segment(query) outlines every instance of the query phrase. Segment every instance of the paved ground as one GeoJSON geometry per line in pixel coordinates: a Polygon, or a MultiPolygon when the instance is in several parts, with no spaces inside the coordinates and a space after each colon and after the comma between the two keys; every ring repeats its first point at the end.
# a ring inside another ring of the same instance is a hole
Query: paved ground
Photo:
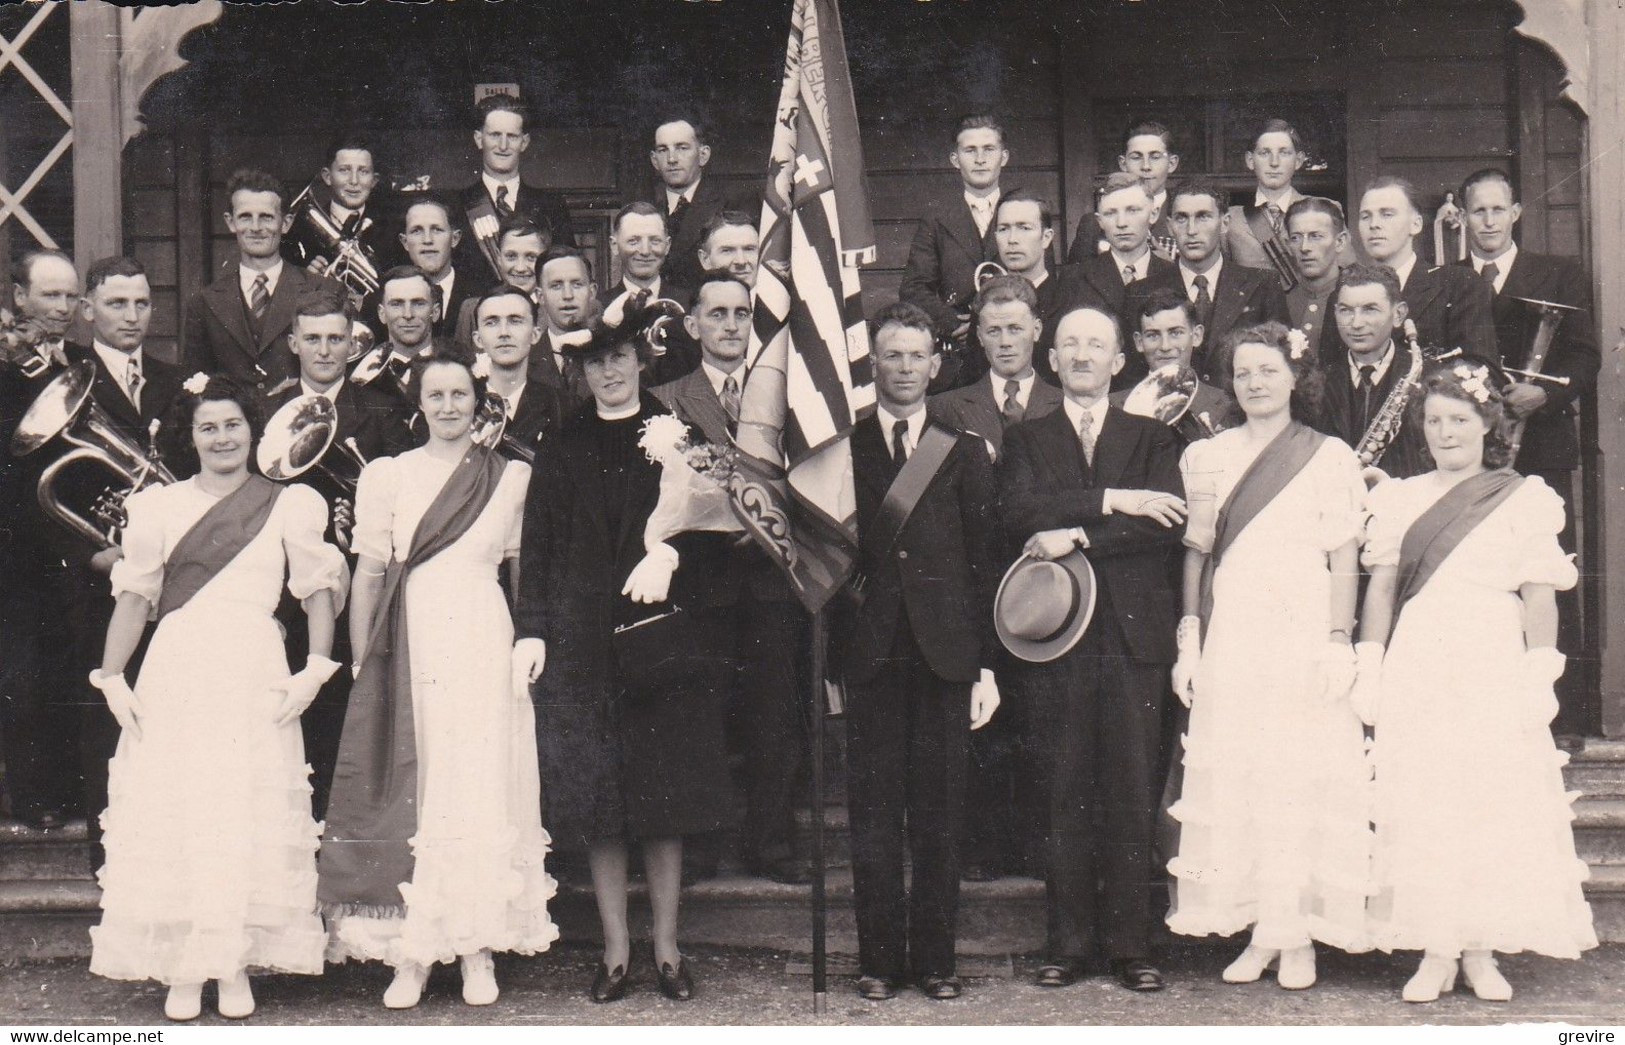
{"type": "MultiPolygon", "coordinates": [[[[1625,1025],[1625,946],[1604,947],[1577,963],[1527,956],[1505,957],[1502,965],[1517,994],[1509,1004],[1480,1003],[1464,990],[1430,1005],[1406,1005],[1397,997],[1415,959],[1322,953],[1319,985],[1309,991],[1285,992],[1269,981],[1243,986],[1224,985],[1217,977],[1234,947],[1184,947],[1163,955],[1171,986],[1159,995],[1136,995],[1101,977],[1061,991],[1030,985],[1035,959],[1016,957],[1013,976],[972,979],[960,1001],[931,1003],[912,990],[885,1004],[856,999],[849,978],[832,979],[827,1014],[813,1017],[808,977],[786,975],[786,954],[698,947],[692,955],[699,997],[684,1005],[660,997],[645,965],[631,996],[619,1004],[595,1006],[584,995],[597,955],[585,947],[562,947],[542,958],[498,960],[502,999],[486,1009],[462,1005],[457,975],[443,966],[437,969],[421,1006],[406,1013],[385,1011],[379,1001],[390,974],[379,965],[333,968],[323,977],[271,976],[254,980],[260,1011],[248,1022],[266,1025],[409,1025],[738,1024],[923,1025],[1042,1024],[1177,1025],[1236,1024],[1464,1024],[1560,1021],[1586,1026],[1625,1025]]],[[[114,982],[91,976],[82,960],[19,964],[0,971],[0,1024],[100,1026],[161,1023],[162,987],[114,982]]],[[[207,1007],[204,1022],[220,1020],[207,1007]]]]}

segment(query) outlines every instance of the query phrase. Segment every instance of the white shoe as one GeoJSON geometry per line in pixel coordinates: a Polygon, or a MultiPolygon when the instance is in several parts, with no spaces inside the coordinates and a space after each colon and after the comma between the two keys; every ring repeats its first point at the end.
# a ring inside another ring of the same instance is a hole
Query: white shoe
{"type": "Polygon", "coordinates": [[[1264,971],[1276,965],[1281,953],[1277,950],[1262,948],[1249,944],[1240,955],[1222,972],[1222,981],[1235,984],[1255,982],[1260,979],[1264,971]]]}
{"type": "Polygon", "coordinates": [[[415,963],[407,963],[398,967],[391,983],[384,994],[383,1003],[386,1008],[395,1009],[406,1009],[414,1007],[418,1004],[429,972],[425,966],[415,963]]]}
{"type": "Polygon", "coordinates": [[[1513,992],[1511,986],[1500,973],[1492,952],[1484,951],[1464,952],[1461,962],[1461,971],[1468,985],[1479,1000],[1502,1002],[1509,1001],[1513,992]]]}
{"type": "Polygon", "coordinates": [[[479,1006],[493,1004],[499,997],[499,988],[494,976],[494,966],[490,950],[486,949],[473,954],[464,955],[461,959],[461,969],[463,981],[463,998],[466,1004],[479,1006]]]}
{"type": "Polygon", "coordinates": [[[230,978],[218,980],[217,1012],[223,1017],[233,1019],[241,1019],[250,1016],[255,1010],[255,1003],[246,971],[240,971],[230,978]]]}
{"type": "Polygon", "coordinates": [[[1313,986],[1316,981],[1316,958],[1314,946],[1310,943],[1302,946],[1281,952],[1277,974],[1277,980],[1280,987],[1290,990],[1302,990],[1313,986]]]}
{"type": "Polygon", "coordinates": [[[1454,990],[1458,972],[1457,960],[1432,954],[1425,954],[1416,972],[1402,990],[1402,999],[1407,1002],[1424,1003],[1436,1001],[1441,994],[1454,990]]]}
{"type": "Polygon", "coordinates": [[[167,995],[164,1010],[166,1018],[175,1021],[187,1021],[197,1018],[201,1011],[201,983],[171,985],[167,995]]]}

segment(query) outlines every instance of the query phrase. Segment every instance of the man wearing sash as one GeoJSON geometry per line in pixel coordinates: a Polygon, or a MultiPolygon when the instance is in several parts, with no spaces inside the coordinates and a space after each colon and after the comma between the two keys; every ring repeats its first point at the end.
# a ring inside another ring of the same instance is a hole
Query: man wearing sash
{"type": "MultiPolygon", "coordinates": [[[[1194,351],[1205,342],[1205,328],[1198,319],[1195,304],[1176,290],[1164,287],[1158,289],[1139,301],[1135,314],[1125,318],[1135,323],[1134,343],[1148,373],[1170,364],[1189,369],[1194,351]]],[[[1198,377],[1196,391],[1185,413],[1173,427],[1186,443],[1208,437],[1240,422],[1239,409],[1228,392],[1198,377]]],[[[1122,389],[1109,393],[1111,406],[1122,407],[1133,389],[1122,389]]]]}
{"type": "Polygon", "coordinates": [[[995,573],[992,471],[983,440],[944,427],[927,415],[926,388],[940,365],[930,316],[916,306],[901,302],[883,310],[875,321],[876,412],[856,425],[851,439],[860,547],[858,574],[839,614],[833,640],[850,694],[847,716],[850,810],[860,967],[859,994],[870,1000],[888,999],[911,974],[928,998],[951,999],[963,991],[954,964],[959,875],[957,846],[970,730],[987,724],[998,704],[991,608],[995,573]],[[904,888],[904,844],[912,856],[912,890],[904,888]]]}
{"type": "MultiPolygon", "coordinates": [[[[1411,365],[1411,349],[1395,336],[1408,316],[1408,307],[1400,292],[1398,277],[1386,266],[1358,262],[1341,270],[1332,303],[1338,334],[1346,350],[1325,367],[1324,405],[1317,428],[1355,448],[1398,385],[1405,380],[1411,365]]],[[[1428,470],[1422,441],[1414,426],[1405,419],[1378,464],[1388,476],[1403,478],[1428,470]]]]}
{"type": "MultiPolygon", "coordinates": [[[[534,306],[539,306],[541,297],[537,288],[539,265],[550,244],[548,234],[527,218],[516,216],[503,223],[498,236],[499,250],[498,261],[502,274],[498,285],[517,287],[530,298],[534,306]]],[[[460,351],[471,355],[475,350],[473,335],[478,297],[464,299],[457,315],[453,343],[460,351]]]]}
{"type": "Polygon", "coordinates": [[[552,244],[575,246],[576,240],[571,217],[564,196],[523,182],[519,168],[522,155],[530,147],[530,111],[519,99],[507,94],[494,94],[483,99],[476,108],[480,126],[473,132],[473,141],[481,156],[481,173],[476,181],[460,192],[459,202],[470,236],[463,244],[459,263],[467,272],[482,267],[485,282],[502,277],[498,256],[498,233],[502,223],[514,216],[523,216],[549,233],[552,244]]]}
{"type": "Polygon", "coordinates": [[[1062,317],[1051,358],[1066,397],[1061,409],[1008,431],[999,476],[999,509],[1007,532],[1034,558],[1057,560],[1082,547],[1095,567],[1098,588],[1094,615],[1080,643],[1059,659],[1043,664],[1024,664],[1017,686],[1028,715],[1030,755],[1038,760],[1048,806],[1046,888],[1048,926],[1046,960],[1036,979],[1040,986],[1064,987],[1105,959],[1120,984],[1136,992],[1162,988],[1162,975],[1149,961],[1153,828],[1162,781],[1158,777],[1166,670],[1173,659],[1177,613],[1167,560],[1183,533],[1184,501],[1178,466],[1180,440],[1164,424],[1110,407],[1106,394],[1123,361],[1116,319],[1095,308],[1081,308],[1062,317]]]}

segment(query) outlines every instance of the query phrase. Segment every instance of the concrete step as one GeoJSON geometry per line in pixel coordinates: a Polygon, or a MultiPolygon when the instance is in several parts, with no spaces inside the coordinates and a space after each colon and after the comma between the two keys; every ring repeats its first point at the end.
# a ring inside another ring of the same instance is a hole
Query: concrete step
{"type": "Polygon", "coordinates": [[[1580,750],[1571,752],[1570,761],[1564,770],[1565,781],[1571,790],[1577,790],[1591,796],[1606,797],[1625,797],[1625,742],[1590,740],[1580,750]]]}
{"type": "Polygon", "coordinates": [[[1599,865],[1625,866],[1625,798],[1595,798],[1587,796],[1579,799],[1573,804],[1576,817],[1573,826],[1577,854],[1596,870],[1599,865]]]}
{"type": "Polygon", "coordinates": [[[87,879],[93,876],[89,861],[84,821],[72,821],[60,827],[44,830],[12,821],[0,821],[0,882],[67,879],[87,879]]]}

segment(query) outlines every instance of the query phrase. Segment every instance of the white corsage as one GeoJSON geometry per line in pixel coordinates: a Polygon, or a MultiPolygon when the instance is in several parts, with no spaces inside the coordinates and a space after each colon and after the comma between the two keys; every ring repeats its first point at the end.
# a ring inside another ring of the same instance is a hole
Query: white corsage
{"type": "Polygon", "coordinates": [[[484,352],[478,352],[470,369],[471,375],[476,378],[483,379],[489,378],[491,371],[490,356],[484,352]]]}
{"type": "Polygon", "coordinates": [[[658,502],[645,525],[645,548],[652,549],[677,533],[689,531],[741,532],[745,529],[733,512],[727,486],[733,472],[736,449],[692,440],[688,427],[673,415],[663,414],[648,418],[641,431],[639,445],[648,459],[662,467],[658,502]]]}
{"type": "Polygon", "coordinates": [[[1301,360],[1309,348],[1309,339],[1301,330],[1295,328],[1288,331],[1287,338],[1290,358],[1294,361],[1301,360]]]}
{"type": "Polygon", "coordinates": [[[209,379],[208,375],[202,372],[197,372],[183,382],[182,386],[185,391],[193,395],[201,395],[206,389],[209,379]]]}
{"type": "Polygon", "coordinates": [[[1487,381],[1489,375],[1488,368],[1465,363],[1458,363],[1451,370],[1463,389],[1481,406],[1489,402],[1491,393],[1487,381]]]}

